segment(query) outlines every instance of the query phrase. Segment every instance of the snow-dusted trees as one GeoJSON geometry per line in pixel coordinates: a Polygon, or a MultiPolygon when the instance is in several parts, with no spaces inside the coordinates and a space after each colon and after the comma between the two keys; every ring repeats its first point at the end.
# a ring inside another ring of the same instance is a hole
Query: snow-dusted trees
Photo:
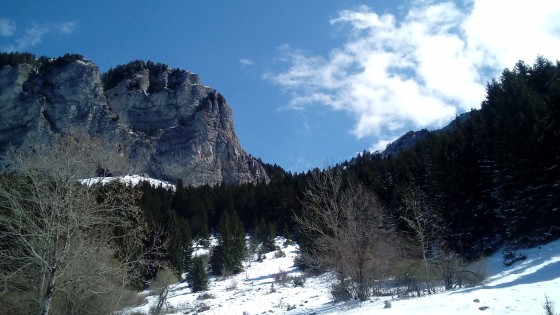
{"type": "Polygon", "coordinates": [[[391,261],[395,256],[395,248],[398,242],[391,229],[386,226],[385,211],[374,193],[362,185],[351,180],[344,180],[340,170],[329,169],[323,172],[316,172],[312,174],[303,202],[304,206],[302,216],[296,216],[295,220],[310,242],[309,246],[302,252],[302,258],[309,264],[317,268],[333,270],[337,276],[337,284],[332,288],[336,298],[357,298],[363,301],[370,296],[375,288],[375,281],[380,279],[387,275],[391,261]]]}
{"type": "Polygon", "coordinates": [[[28,149],[12,150],[1,160],[3,172],[0,176],[0,296],[3,312],[48,314],[53,313],[75,314],[102,313],[117,306],[122,289],[138,278],[138,274],[147,262],[144,244],[147,229],[137,204],[139,195],[135,190],[116,184],[102,186],[85,184],[81,179],[94,177],[103,169],[115,171],[118,166],[117,152],[107,148],[103,141],[91,138],[83,133],[76,135],[58,136],[50,143],[34,142],[28,149]]]}

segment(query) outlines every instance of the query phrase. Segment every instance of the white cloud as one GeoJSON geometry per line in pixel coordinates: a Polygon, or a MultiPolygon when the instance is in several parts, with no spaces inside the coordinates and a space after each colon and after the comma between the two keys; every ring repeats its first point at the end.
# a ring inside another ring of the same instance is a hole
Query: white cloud
{"type": "Polygon", "coordinates": [[[34,24],[26,29],[22,35],[15,40],[15,42],[7,47],[6,50],[11,51],[23,51],[27,49],[35,46],[39,44],[43,41],[44,37],[51,34],[59,34],[66,35],[70,34],[74,32],[76,26],[76,22],[65,22],[63,23],[55,24],[51,23],[47,24],[34,24]]]}
{"type": "Polygon", "coordinates": [[[250,59],[246,58],[242,58],[240,59],[239,60],[240,64],[244,66],[250,66],[254,64],[254,62],[250,59]]]}
{"type": "Polygon", "coordinates": [[[77,24],[73,21],[68,21],[70,22],[65,22],[54,26],[55,31],[56,31],[62,34],[70,34],[74,32],[76,25],[77,24]]]}
{"type": "Polygon", "coordinates": [[[6,37],[13,35],[16,30],[16,25],[14,21],[6,18],[0,18],[0,35],[6,37]]]}
{"type": "Polygon", "coordinates": [[[29,28],[25,31],[24,35],[17,39],[15,44],[11,50],[18,51],[22,51],[28,48],[33,47],[40,43],[45,35],[47,34],[49,30],[47,27],[43,27],[36,25],[29,28]]]}
{"type": "MultiPolygon", "coordinates": [[[[301,108],[315,104],[321,104],[350,113],[356,122],[352,131],[357,137],[374,137],[378,139],[393,139],[407,129],[439,127],[447,123],[459,113],[479,107],[485,95],[485,85],[490,78],[498,76],[505,67],[513,67],[517,59],[532,63],[539,54],[550,59],[560,58],[560,0],[474,0],[466,2],[458,1],[417,1],[399,21],[395,15],[380,15],[367,6],[339,12],[338,16],[330,21],[333,26],[349,28],[348,38],[342,47],[333,48],[327,55],[312,55],[285,45],[280,49],[289,67],[282,72],[267,77],[291,93],[290,108],[301,108]]],[[[389,140],[377,140],[373,148],[379,148],[389,140]]]]}

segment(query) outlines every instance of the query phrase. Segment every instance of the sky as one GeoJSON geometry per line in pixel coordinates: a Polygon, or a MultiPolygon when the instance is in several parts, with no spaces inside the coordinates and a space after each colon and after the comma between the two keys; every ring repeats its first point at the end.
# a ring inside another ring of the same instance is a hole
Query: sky
{"type": "Polygon", "coordinates": [[[233,111],[236,132],[242,146],[247,152],[267,163],[276,164],[291,172],[301,172],[350,159],[360,152],[382,150],[389,143],[410,130],[442,128],[461,113],[479,107],[485,96],[485,84],[521,59],[531,65],[539,55],[554,61],[560,59],[560,0],[462,0],[448,1],[426,0],[372,0],[368,1],[286,0],[281,1],[251,0],[180,0],[150,1],[146,0],[48,1],[0,1],[0,52],[19,51],[55,57],[68,53],[78,53],[91,60],[104,72],[113,67],[139,59],[163,63],[199,74],[203,83],[223,94],[233,111]]]}

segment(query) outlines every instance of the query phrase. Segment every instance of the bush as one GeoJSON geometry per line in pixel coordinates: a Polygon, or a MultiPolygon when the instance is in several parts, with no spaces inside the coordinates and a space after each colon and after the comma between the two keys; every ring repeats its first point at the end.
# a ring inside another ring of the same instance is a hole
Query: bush
{"type": "Polygon", "coordinates": [[[274,278],[275,282],[283,286],[284,286],[290,281],[287,271],[283,270],[279,270],[279,272],[275,274],[274,278]]]}
{"type": "Polygon", "coordinates": [[[204,293],[200,295],[197,298],[197,300],[204,300],[212,299],[216,298],[212,295],[208,293],[204,293]]]}
{"type": "Polygon", "coordinates": [[[545,311],[545,315],[556,315],[555,312],[554,307],[554,303],[549,300],[547,295],[545,295],[545,303],[543,303],[543,307],[545,311]]]}
{"type": "Polygon", "coordinates": [[[300,276],[296,277],[291,278],[293,279],[292,282],[294,287],[303,287],[305,283],[305,278],[303,276],[300,276]]]}
{"type": "Polygon", "coordinates": [[[279,258],[286,257],[286,256],[285,252],[280,249],[279,249],[277,250],[276,250],[274,254],[274,258],[279,258]]]}
{"type": "Polygon", "coordinates": [[[384,309],[392,308],[390,307],[392,306],[390,301],[389,300],[385,300],[384,303],[384,309]]]}
{"type": "Polygon", "coordinates": [[[348,289],[344,286],[338,283],[331,285],[331,294],[334,302],[342,302],[349,301],[352,299],[352,295],[348,289]]]}
{"type": "Polygon", "coordinates": [[[512,247],[507,247],[504,249],[503,256],[503,264],[506,266],[510,266],[516,262],[520,261],[525,260],[527,256],[523,253],[518,251],[512,247]]]}

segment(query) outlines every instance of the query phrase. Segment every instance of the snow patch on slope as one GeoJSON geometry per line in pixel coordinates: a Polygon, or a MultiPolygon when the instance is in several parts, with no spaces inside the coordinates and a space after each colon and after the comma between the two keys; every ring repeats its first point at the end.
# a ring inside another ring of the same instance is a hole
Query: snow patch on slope
{"type": "Polygon", "coordinates": [[[124,175],[126,176],[110,177],[97,177],[86,179],[81,180],[80,182],[87,185],[102,184],[106,184],[114,181],[118,181],[124,184],[134,187],[138,185],[142,182],[148,182],[151,186],[156,187],[162,186],[163,188],[175,190],[176,186],[168,182],[151,178],[138,175],[124,175]]]}

